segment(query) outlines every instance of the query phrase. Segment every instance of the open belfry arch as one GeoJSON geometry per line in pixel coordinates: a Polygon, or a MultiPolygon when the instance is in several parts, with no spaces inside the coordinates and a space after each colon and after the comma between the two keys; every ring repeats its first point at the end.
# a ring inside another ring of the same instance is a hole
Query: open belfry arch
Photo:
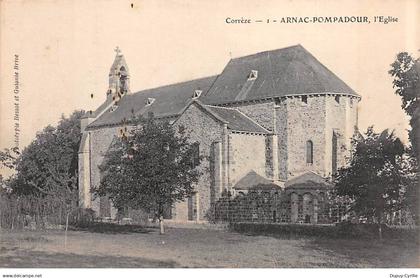
{"type": "Polygon", "coordinates": [[[351,138],[357,129],[357,105],[361,97],[300,45],[288,47],[231,59],[220,74],[132,93],[130,89],[130,76],[128,66],[120,49],[116,47],[116,55],[109,73],[109,85],[105,95],[105,102],[94,111],[87,113],[81,121],[82,131],[82,141],[79,152],[79,184],[80,202],[83,207],[94,209],[101,217],[115,217],[116,210],[105,200],[93,199],[91,189],[98,186],[100,182],[99,167],[108,148],[115,137],[131,128],[127,120],[133,115],[146,117],[151,111],[158,120],[170,121],[177,129],[180,125],[185,128],[192,142],[197,143],[199,154],[207,158],[200,165],[204,173],[195,187],[195,194],[184,202],[176,204],[167,215],[175,221],[207,221],[215,204],[226,191],[233,196],[244,193],[259,184],[269,184],[268,188],[286,192],[291,204],[286,212],[272,212],[277,217],[286,214],[288,221],[316,223],[320,218],[318,211],[319,203],[330,186],[325,180],[345,164],[350,151],[351,138]]]}

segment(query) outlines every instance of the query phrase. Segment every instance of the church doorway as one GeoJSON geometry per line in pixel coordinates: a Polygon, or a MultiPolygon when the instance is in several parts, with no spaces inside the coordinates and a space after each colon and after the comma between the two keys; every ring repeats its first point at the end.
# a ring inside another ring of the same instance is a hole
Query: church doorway
{"type": "Polygon", "coordinates": [[[193,193],[188,199],[188,220],[191,221],[198,220],[197,217],[197,193],[193,193]]]}
{"type": "Polygon", "coordinates": [[[305,223],[311,223],[311,219],[314,213],[313,196],[311,193],[305,193],[303,196],[302,204],[303,210],[302,217],[302,221],[305,223]]]}
{"type": "Polygon", "coordinates": [[[99,213],[100,217],[104,217],[103,218],[107,217],[111,217],[111,203],[108,197],[106,196],[102,196],[101,198],[100,196],[99,205],[100,203],[99,213]]]}

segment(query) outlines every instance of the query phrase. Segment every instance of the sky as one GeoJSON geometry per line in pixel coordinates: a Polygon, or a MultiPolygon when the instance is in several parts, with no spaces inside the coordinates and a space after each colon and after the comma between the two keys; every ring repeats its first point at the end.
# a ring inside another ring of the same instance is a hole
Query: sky
{"type": "Polygon", "coordinates": [[[0,56],[0,148],[14,147],[15,125],[14,73],[15,55],[19,56],[19,147],[23,148],[33,140],[36,133],[48,125],[56,125],[61,115],[68,115],[76,109],[93,110],[105,100],[109,70],[115,56],[114,47],[119,46],[126,59],[131,75],[131,91],[135,91],[212,75],[219,74],[230,59],[258,52],[300,44],[362,96],[359,108],[359,126],[362,131],[372,124],[378,131],[387,128],[395,129],[398,136],[407,142],[408,120],[401,108],[401,101],[392,88],[392,78],[387,73],[398,52],[407,51],[418,58],[420,46],[420,1],[316,1],[234,1],[189,1],[173,0],[159,1],[89,0],[81,1],[59,0],[3,0],[0,4],[1,11],[0,56]],[[256,23],[255,20],[278,19],[289,16],[368,16],[371,20],[375,16],[390,16],[398,18],[398,22],[391,23],[349,24],[304,24],[256,23]],[[252,24],[226,24],[226,17],[252,19],[252,24]]]}

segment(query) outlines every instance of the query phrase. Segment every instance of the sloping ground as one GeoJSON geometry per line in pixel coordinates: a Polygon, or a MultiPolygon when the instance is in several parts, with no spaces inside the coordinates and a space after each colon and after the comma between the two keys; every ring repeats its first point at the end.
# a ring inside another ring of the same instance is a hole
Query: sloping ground
{"type": "Polygon", "coordinates": [[[158,267],[343,267],[419,267],[418,245],[406,242],[386,242],[334,239],[282,239],[269,236],[253,236],[217,230],[178,228],[167,228],[167,235],[159,235],[157,229],[151,228],[146,230],[120,233],[101,233],[90,231],[72,231],[68,232],[67,249],[64,248],[64,231],[34,232],[27,231],[19,232],[10,232],[0,231],[0,267],[158,267]]]}

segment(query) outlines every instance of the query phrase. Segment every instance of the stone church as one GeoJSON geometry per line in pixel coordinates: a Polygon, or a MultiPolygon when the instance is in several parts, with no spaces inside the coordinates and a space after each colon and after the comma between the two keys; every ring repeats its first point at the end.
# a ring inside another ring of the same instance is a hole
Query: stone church
{"type": "Polygon", "coordinates": [[[135,115],[147,116],[151,111],[157,119],[169,121],[176,127],[184,126],[192,142],[197,143],[197,152],[206,158],[201,163],[203,174],[195,187],[194,195],[171,208],[167,216],[175,221],[206,221],[213,204],[226,192],[232,195],[244,194],[253,189],[283,192],[291,200],[286,222],[318,222],[317,210],[323,194],[330,188],[328,178],[345,164],[350,154],[351,140],[357,129],[357,108],[360,96],[300,45],[288,47],[231,59],[220,74],[136,92],[131,92],[129,67],[119,49],[109,72],[109,87],[106,92],[106,100],[94,111],[90,111],[81,119],[82,139],[79,152],[79,182],[80,204],[86,208],[91,208],[101,217],[115,217],[116,211],[107,197],[94,198],[90,190],[100,184],[100,166],[114,136],[122,136],[130,127],[126,120],[135,115]]]}

